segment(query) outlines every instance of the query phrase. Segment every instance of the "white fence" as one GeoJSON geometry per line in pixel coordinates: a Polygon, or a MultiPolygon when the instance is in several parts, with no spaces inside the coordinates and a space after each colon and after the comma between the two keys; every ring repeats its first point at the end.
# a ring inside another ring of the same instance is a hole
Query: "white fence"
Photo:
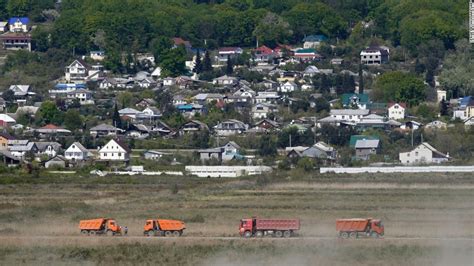
{"type": "Polygon", "coordinates": [[[262,174],[266,172],[271,172],[273,168],[266,166],[186,166],[185,171],[192,175],[195,175],[199,177],[236,177],[248,175],[258,175],[262,174]]]}
{"type": "Polygon", "coordinates": [[[400,166],[398,167],[346,167],[324,168],[320,168],[320,173],[346,173],[350,174],[365,173],[431,173],[438,172],[442,173],[453,172],[474,172],[474,166],[417,166],[400,166]]]}

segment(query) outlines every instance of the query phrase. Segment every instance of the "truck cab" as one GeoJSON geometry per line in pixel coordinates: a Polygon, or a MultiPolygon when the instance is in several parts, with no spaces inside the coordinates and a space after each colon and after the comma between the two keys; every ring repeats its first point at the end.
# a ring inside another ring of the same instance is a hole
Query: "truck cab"
{"type": "Polygon", "coordinates": [[[371,220],[370,223],[371,230],[372,232],[376,232],[379,235],[383,236],[384,234],[384,226],[382,222],[383,221],[376,219],[378,220],[371,220]]]}
{"type": "Polygon", "coordinates": [[[239,233],[242,237],[245,233],[246,232],[250,232],[252,235],[255,227],[255,219],[241,219],[239,229],[239,233]]]}
{"type": "Polygon", "coordinates": [[[158,229],[157,227],[156,220],[146,220],[146,222],[144,228],[144,232],[153,231],[158,229]]]}
{"type": "Polygon", "coordinates": [[[111,231],[117,234],[117,233],[120,234],[121,232],[121,227],[117,224],[115,220],[111,219],[110,219],[106,221],[106,227],[107,231],[111,231]]]}

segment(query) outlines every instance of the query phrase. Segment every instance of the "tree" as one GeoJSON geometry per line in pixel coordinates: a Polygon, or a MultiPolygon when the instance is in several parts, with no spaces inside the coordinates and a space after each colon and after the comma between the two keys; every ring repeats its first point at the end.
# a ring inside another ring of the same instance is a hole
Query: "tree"
{"type": "Polygon", "coordinates": [[[203,71],[206,72],[211,71],[213,70],[212,63],[210,56],[209,51],[206,51],[205,54],[203,64],[203,71]]]}
{"type": "Polygon", "coordinates": [[[232,60],[230,56],[228,56],[227,59],[226,69],[226,73],[227,75],[231,75],[233,72],[233,64],[232,60]]]}
{"type": "Polygon", "coordinates": [[[46,101],[41,104],[41,106],[36,115],[37,124],[50,124],[61,125],[63,122],[63,113],[59,110],[54,102],[50,101],[46,101]]]}
{"type": "Polygon", "coordinates": [[[386,102],[393,101],[400,102],[404,102],[411,106],[416,106],[426,98],[426,85],[419,78],[412,74],[398,71],[384,73],[377,78],[375,85],[374,92],[374,96],[377,100],[381,100],[386,102]]]}
{"type": "Polygon", "coordinates": [[[122,108],[124,108],[128,107],[132,105],[133,98],[133,94],[131,92],[125,91],[124,92],[120,92],[117,96],[117,100],[122,106],[122,108]]]}
{"type": "Polygon", "coordinates": [[[161,61],[163,57],[172,47],[172,44],[171,39],[163,36],[153,39],[150,45],[155,61],[156,64],[160,64],[161,61]]]}
{"type": "Polygon", "coordinates": [[[440,115],[443,116],[447,116],[448,114],[448,104],[444,98],[443,98],[441,102],[440,103],[440,115]]]}
{"type": "Polygon", "coordinates": [[[253,34],[259,43],[262,43],[268,46],[274,47],[279,43],[285,43],[292,34],[289,23],[284,19],[276,14],[271,12],[267,12],[254,29],[253,34]]]}
{"type": "Polygon", "coordinates": [[[32,2],[31,0],[9,0],[7,4],[7,8],[8,12],[11,16],[27,16],[31,6],[32,2]]]}
{"type": "Polygon", "coordinates": [[[203,66],[201,61],[201,57],[199,49],[198,49],[196,54],[196,58],[195,65],[193,71],[194,73],[199,74],[203,71],[203,66]]]}
{"type": "Polygon", "coordinates": [[[186,59],[186,51],[183,45],[179,47],[167,50],[162,56],[159,64],[162,68],[162,76],[166,77],[169,76],[175,77],[186,73],[187,72],[185,63],[186,59]]]}
{"type": "Polygon", "coordinates": [[[117,127],[118,128],[122,128],[122,121],[120,115],[118,111],[118,107],[117,102],[114,106],[114,111],[112,116],[113,126],[117,127]]]}
{"type": "Polygon", "coordinates": [[[450,96],[455,98],[458,97],[470,95],[474,95],[474,60],[471,54],[471,45],[466,38],[456,43],[456,50],[447,55],[444,61],[442,70],[440,76],[441,85],[449,91],[450,96]]]}
{"type": "Polygon", "coordinates": [[[359,81],[359,92],[357,93],[362,94],[364,93],[364,85],[365,87],[363,73],[363,68],[362,64],[359,64],[359,69],[358,73],[359,81]]]}
{"type": "Polygon", "coordinates": [[[271,136],[267,135],[265,135],[261,137],[259,144],[258,150],[258,154],[263,157],[266,156],[274,156],[278,154],[275,141],[273,140],[271,136]]]}
{"type": "Polygon", "coordinates": [[[83,124],[83,119],[82,117],[77,110],[70,109],[65,113],[64,120],[64,124],[66,127],[68,129],[72,131],[82,128],[83,124]]]}

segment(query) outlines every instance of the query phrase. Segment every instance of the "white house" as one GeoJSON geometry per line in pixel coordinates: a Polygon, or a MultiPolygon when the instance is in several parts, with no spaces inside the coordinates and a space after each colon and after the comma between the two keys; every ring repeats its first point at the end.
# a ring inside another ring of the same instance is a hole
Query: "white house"
{"type": "Polygon", "coordinates": [[[78,142],[74,142],[67,150],[66,148],[65,154],[64,152],[66,160],[79,161],[87,160],[89,157],[89,152],[82,144],[78,142]]]}
{"type": "Polygon", "coordinates": [[[8,22],[6,21],[0,21],[0,32],[2,33],[8,30],[7,26],[8,24],[8,22]]]}
{"type": "Polygon", "coordinates": [[[401,120],[405,118],[405,116],[406,104],[402,103],[392,103],[388,105],[388,118],[390,119],[397,120],[401,120]]]}
{"type": "Polygon", "coordinates": [[[399,154],[399,158],[401,163],[406,165],[421,164],[437,164],[449,161],[449,154],[444,154],[440,152],[426,142],[424,142],[418,146],[413,150],[408,152],[404,152],[399,154]]]}
{"type": "Polygon", "coordinates": [[[356,122],[360,122],[360,121],[364,116],[368,115],[370,111],[369,110],[359,109],[334,109],[330,111],[330,116],[340,121],[356,122]]]}
{"type": "Polygon", "coordinates": [[[88,90],[84,89],[77,89],[77,90],[69,92],[67,95],[67,98],[73,100],[73,99],[77,99],[81,105],[89,105],[94,104],[94,101],[92,97],[92,92],[88,90]]]}
{"type": "Polygon", "coordinates": [[[219,49],[218,54],[216,57],[216,59],[219,63],[223,63],[227,62],[228,57],[229,58],[233,59],[239,56],[243,53],[243,49],[239,47],[223,47],[219,49]]]}
{"type": "Polygon", "coordinates": [[[105,53],[106,52],[98,50],[100,51],[91,51],[90,53],[90,57],[92,60],[99,61],[103,61],[105,58],[105,53]]]}
{"type": "Polygon", "coordinates": [[[361,63],[367,65],[380,65],[386,63],[388,63],[389,59],[390,51],[389,53],[389,48],[385,47],[372,46],[361,51],[360,55],[361,63]]]}
{"type": "Polygon", "coordinates": [[[219,136],[230,136],[244,133],[248,128],[248,125],[238,120],[233,119],[229,119],[214,126],[215,133],[219,136]]]}
{"type": "Polygon", "coordinates": [[[270,113],[273,113],[278,111],[277,106],[267,103],[258,103],[252,107],[252,118],[258,120],[267,118],[270,113]]]}
{"type": "Polygon", "coordinates": [[[10,32],[19,33],[25,33],[29,32],[30,28],[29,25],[30,23],[29,18],[25,17],[13,17],[9,19],[8,23],[10,32]]]}
{"type": "Polygon", "coordinates": [[[100,160],[109,161],[129,161],[130,157],[131,150],[124,144],[120,141],[115,139],[112,139],[103,147],[99,150],[99,158],[100,160]]]}
{"type": "Polygon", "coordinates": [[[287,93],[295,91],[298,87],[296,83],[292,81],[287,81],[287,82],[281,85],[278,89],[279,91],[283,93],[287,93]]]}
{"type": "Polygon", "coordinates": [[[85,83],[87,78],[89,74],[89,68],[88,64],[83,61],[79,59],[73,61],[70,65],[66,67],[65,72],[65,80],[70,83],[85,83]]]}

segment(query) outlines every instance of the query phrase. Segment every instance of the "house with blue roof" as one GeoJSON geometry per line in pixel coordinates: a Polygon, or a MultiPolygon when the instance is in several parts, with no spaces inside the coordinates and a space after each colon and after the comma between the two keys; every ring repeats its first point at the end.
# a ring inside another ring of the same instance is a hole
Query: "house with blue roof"
{"type": "Polygon", "coordinates": [[[308,35],[310,36],[306,36],[303,40],[304,44],[303,45],[305,49],[313,48],[317,48],[322,44],[320,43],[324,42],[328,40],[328,37],[324,35],[308,35]]]}
{"type": "Polygon", "coordinates": [[[369,95],[367,94],[350,93],[346,93],[341,96],[341,101],[344,108],[351,108],[356,107],[363,110],[367,109],[367,105],[369,104],[369,95]]]}
{"type": "Polygon", "coordinates": [[[11,32],[18,33],[25,33],[29,32],[30,28],[30,21],[28,17],[13,17],[8,20],[9,27],[9,31],[11,32]]]}

